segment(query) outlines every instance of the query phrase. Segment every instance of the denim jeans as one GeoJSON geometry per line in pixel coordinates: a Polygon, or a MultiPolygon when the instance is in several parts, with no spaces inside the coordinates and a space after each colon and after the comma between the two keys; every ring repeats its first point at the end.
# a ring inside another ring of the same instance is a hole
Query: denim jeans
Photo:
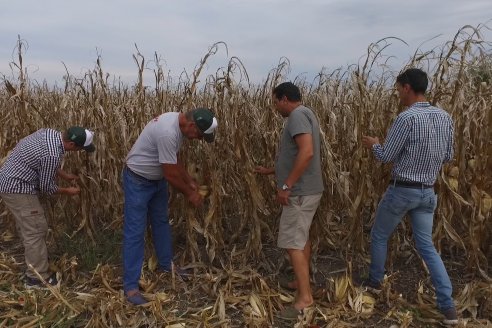
{"type": "Polygon", "coordinates": [[[383,280],[384,270],[387,254],[387,242],[394,230],[401,221],[405,214],[409,214],[411,220],[413,235],[418,252],[426,264],[430,272],[432,282],[436,292],[437,304],[440,309],[444,310],[454,307],[452,296],[452,285],[441,258],[434,246],[432,239],[432,231],[434,211],[437,205],[437,197],[433,189],[411,188],[390,185],[383,197],[379,205],[376,213],[375,222],[371,232],[371,254],[370,279],[380,282],[383,280]]]}
{"type": "Polygon", "coordinates": [[[172,252],[172,236],[168,218],[168,189],[166,180],[151,181],[138,176],[125,167],[123,171],[124,205],[123,250],[123,287],[125,292],[138,288],[138,283],[141,273],[144,257],[144,241],[148,218],[151,225],[153,242],[159,265],[164,268],[170,269],[173,255],[172,252]]]}

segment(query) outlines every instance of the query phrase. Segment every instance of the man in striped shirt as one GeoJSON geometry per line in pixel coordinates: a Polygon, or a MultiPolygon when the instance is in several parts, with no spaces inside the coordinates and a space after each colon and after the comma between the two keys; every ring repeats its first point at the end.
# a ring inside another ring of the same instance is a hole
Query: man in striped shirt
{"type": "Polygon", "coordinates": [[[48,227],[43,208],[37,195],[41,193],[49,195],[56,194],[77,195],[80,191],[78,187],[61,187],[56,184],[56,176],[68,181],[75,181],[78,176],[66,172],[61,169],[61,162],[66,151],[81,151],[91,152],[96,149],[92,143],[93,132],[80,127],[74,126],[62,132],[51,129],[41,129],[21,140],[12,151],[0,169],[0,196],[6,206],[14,216],[17,228],[25,249],[25,260],[27,265],[26,278],[26,287],[30,288],[44,286],[35,271],[48,283],[52,285],[57,285],[56,273],[49,273],[48,255],[45,239],[48,227]]]}
{"type": "Polygon", "coordinates": [[[369,278],[361,283],[372,289],[380,289],[384,274],[384,269],[387,253],[387,241],[404,216],[408,213],[410,217],[416,248],[428,267],[436,293],[438,307],[445,317],[444,324],[458,324],[457,316],[452,296],[452,285],[441,258],[433,244],[432,237],[433,215],[438,202],[433,187],[437,176],[443,164],[453,158],[453,121],[449,114],[426,101],[425,94],[428,82],[427,74],[420,69],[408,69],[397,77],[396,84],[400,99],[400,104],[409,107],[398,115],[389,132],[385,142],[381,145],[377,137],[363,136],[362,143],[372,151],[376,159],[384,163],[393,162],[390,184],[377,209],[374,224],[371,233],[371,261],[369,278]]]}

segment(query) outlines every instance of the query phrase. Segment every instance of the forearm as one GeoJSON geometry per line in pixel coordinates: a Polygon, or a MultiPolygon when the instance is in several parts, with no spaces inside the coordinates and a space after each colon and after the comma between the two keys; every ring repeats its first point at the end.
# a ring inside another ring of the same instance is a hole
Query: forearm
{"type": "Polygon", "coordinates": [[[51,195],[60,193],[59,191],[60,187],[59,187],[55,184],[51,184],[53,185],[40,185],[40,192],[46,195],[51,195]]]}
{"type": "Polygon", "coordinates": [[[51,195],[57,193],[58,193],[59,187],[56,185],[55,180],[55,176],[51,176],[43,172],[40,176],[39,183],[39,188],[40,192],[44,194],[51,195]]]}
{"type": "Polygon", "coordinates": [[[454,153],[452,148],[450,149],[448,149],[445,156],[443,163],[448,163],[452,161],[453,159],[453,153],[454,153]]]}
{"type": "Polygon", "coordinates": [[[55,193],[53,194],[69,194],[69,188],[61,187],[57,187],[57,189],[55,193]]]}
{"type": "Polygon", "coordinates": [[[186,169],[182,166],[180,166],[180,176],[184,181],[185,183],[190,184],[195,183],[194,179],[191,176],[186,169]]]}
{"type": "Polygon", "coordinates": [[[187,184],[194,184],[195,182],[193,178],[188,172],[185,167],[181,159],[181,157],[182,156],[178,155],[176,168],[178,171],[180,176],[184,181],[187,184]]]}
{"type": "Polygon", "coordinates": [[[302,175],[308,166],[314,154],[310,153],[299,153],[294,163],[293,167],[285,181],[280,181],[278,182],[282,184],[284,183],[291,187],[295,184],[302,175]]]}
{"type": "Polygon", "coordinates": [[[298,147],[298,152],[294,161],[293,166],[286,180],[284,181],[279,181],[280,184],[285,184],[290,187],[293,187],[294,185],[304,172],[309,165],[310,162],[314,155],[313,139],[311,135],[305,133],[294,136],[295,140],[298,147]]]}
{"type": "Polygon", "coordinates": [[[376,160],[381,162],[386,163],[390,161],[390,156],[387,155],[389,155],[385,150],[382,144],[374,144],[372,147],[372,151],[374,156],[376,160]]]}
{"type": "Polygon", "coordinates": [[[50,156],[40,158],[41,163],[39,173],[39,188],[40,192],[50,195],[57,193],[58,187],[56,184],[56,179],[58,171],[60,168],[60,162],[58,158],[50,156]]]}
{"type": "Polygon", "coordinates": [[[398,156],[404,148],[406,142],[409,137],[411,127],[410,123],[397,117],[388,134],[383,144],[377,143],[372,146],[372,150],[374,155],[377,160],[384,163],[393,162],[398,156]]]}
{"type": "Polygon", "coordinates": [[[447,149],[445,157],[444,162],[445,163],[452,161],[454,154],[454,147],[453,149],[454,143],[454,130],[452,124],[449,131],[448,140],[448,142],[447,149]]]}
{"type": "Polygon", "coordinates": [[[179,174],[165,174],[165,179],[176,189],[180,192],[187,196],[191,194],[195,191],[191,186],[191,185],[183,175],[179,174]]]}
{"type": "Polygon", "coordinates": [[[58,177],[59,177],[66,180],[68,179],[68,173],[64,171],[61,168],[57,170],[57,173],[58,177]]]}
{"type": "Polygon", "coordinates": [[[383,163],[393,162],[404,147],[404,140],[395,140],[391,139],[386,141],[383,145],[378,143],[372,146],[372,151],[375,157],[375,159],[383,163]]]}

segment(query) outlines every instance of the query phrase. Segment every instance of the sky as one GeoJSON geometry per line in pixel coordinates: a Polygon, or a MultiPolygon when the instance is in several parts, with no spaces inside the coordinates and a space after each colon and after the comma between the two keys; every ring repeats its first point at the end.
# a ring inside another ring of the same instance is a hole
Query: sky
{"type": "MultiPolygon", "coordinates": [[[[408,44],[393,40],[385,51],[386,55],[393,56],[390,62],[397,69],[409,59],[417,48],[429,50],[452,39],[462,26],[485,24],[492,27],[492,0],[435,0],[431,1],[359,0],[167,0],[88,0],[80,1],[42,0],[16,0],[3,5],[0,14],[0,76],[11,77],[12,73],[9,63],[15,58],[15,46],[19,35],[28,44],[23,60],[30,77],[38,81],[59,82],[65,73],[65,64],[71,75],[80,77],[88,70],[94,67],[97,57],[101,56],[103,70],[131,85],[137,77],[137,67],[132,56],[136,52],[135,43],[149,66],[156,52],[162,60],[164,71],[177,78],[184,70],[190,74],[213,43],[221,41],[227,44],[227,49],[221,46],[206,67],[204,74],[214,74],[218,68],[226,66],[233,55],[241,60],[252,82],[260,84],[284,56],[290,60],[290,79],[300,75],[311,81],[322,69],[330,71],[358,63],[370,44],[386,37],[398,37],[408,44]]],[[[492,41],[492,32],[485,28],[481,30],[486,41],[492,41]]],[[[152,84],[152,72],[147,70],[144,74],[146,84],[152,84]]]]}

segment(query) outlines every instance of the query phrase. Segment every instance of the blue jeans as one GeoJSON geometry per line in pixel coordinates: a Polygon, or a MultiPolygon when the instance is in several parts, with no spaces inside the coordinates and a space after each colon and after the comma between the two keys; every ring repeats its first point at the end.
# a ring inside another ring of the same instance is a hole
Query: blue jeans
{"type": "Polygon", "coordinates": [[[376,213],[375,222],[371,232],[371,254],[370,279],[381,282],[384,276],[384,270],[387,254],[387,244],[388,240],[397,226],[401,221],[405,214],[409,214],[411,221],[414,238],[417,250],[429,269],[432,282],[436,291],[437,305],[441,310],[445,310],[454,307],[452,296],[452,285],[441,258],[434,246],[432,239],[432,231],[434,211],[437,205],[437,197],[432,188],[427,189],[417,188],[419,189],[401,187],[390,185],[383,197],[379,205],[376,213]]]}
{"type": "Polygon", "coordinates": [[[138,288],[138,283],[141,273],[144,257],[144,245],[145,233],[147,225],[147,219],[149,219],[151,225],[153,242],[159,265],[164,268],[170,269],[173,255],[172,252],[172,236],[168,218],[168,194],[167,181],[164,179],[155,181],[151,181],[138,176],[125,167],[123,171],[123,184],[125,201],[124,206],[123,249],[123,287],[125,292],[138,288]]]}

